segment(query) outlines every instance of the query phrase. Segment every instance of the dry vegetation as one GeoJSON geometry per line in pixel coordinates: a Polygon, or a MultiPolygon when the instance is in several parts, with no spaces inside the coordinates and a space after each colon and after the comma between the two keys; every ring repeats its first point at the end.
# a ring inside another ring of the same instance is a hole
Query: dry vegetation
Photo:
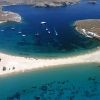
{"type": "Polygon", "coordinates": [[[89,19],[87,20],[81,20],[76,22],[75,25],[76,26],[80,29],[87,29],[85,30],[90,31],[98,34],[99,36],[100,34],[100,19],[89,19]]]}

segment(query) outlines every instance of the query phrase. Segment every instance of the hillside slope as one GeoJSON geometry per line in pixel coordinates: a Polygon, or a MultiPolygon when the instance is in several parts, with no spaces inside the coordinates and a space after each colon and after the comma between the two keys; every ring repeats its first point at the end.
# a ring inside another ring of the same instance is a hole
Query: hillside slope
{"type": "Polygon", "coordinates": [[[34,6],[41,7],[46,7],[53,6],[51,7],[60,6],[64,6],[72,4],[75,4],[79,2],[81,0],[2,0],[8,2],[8,4],[30,4],[34,6]]]}

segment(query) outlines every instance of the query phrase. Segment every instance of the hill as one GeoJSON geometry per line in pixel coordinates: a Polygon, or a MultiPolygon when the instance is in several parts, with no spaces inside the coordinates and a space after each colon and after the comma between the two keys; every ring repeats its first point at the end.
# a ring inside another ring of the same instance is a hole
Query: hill
{"type": "Polygon", "coordinates": [[[61,6],[65,6],[75,4],[79,2],[81,0],[0,0],[6,3],[7,4],[13,4],[11,5],[16,4],[25,4],[32,5],[36,7],[50,7],[61,6]]]}

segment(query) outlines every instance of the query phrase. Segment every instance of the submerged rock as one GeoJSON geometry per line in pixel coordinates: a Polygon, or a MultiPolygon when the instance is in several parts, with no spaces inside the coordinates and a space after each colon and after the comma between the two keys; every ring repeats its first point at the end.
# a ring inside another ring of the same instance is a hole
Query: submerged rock
{"type": "Polygon", "coordinates": [[[34,99],[36,100],[40,100],[40,96],[35,96],[34,99]]]}
{"type": "Polygon", "coordinates": [[[41,86],[41,90],[43,91],[47,91],[48,87],[46,85],[42,85],[44,86],[41,86]]]}
{"type": "Polygon", "coordinates": [[[20,100],[20,96],[21,96],[19,92],[16,92],[13,96],[7,97],[7,100],[20,100]]]}

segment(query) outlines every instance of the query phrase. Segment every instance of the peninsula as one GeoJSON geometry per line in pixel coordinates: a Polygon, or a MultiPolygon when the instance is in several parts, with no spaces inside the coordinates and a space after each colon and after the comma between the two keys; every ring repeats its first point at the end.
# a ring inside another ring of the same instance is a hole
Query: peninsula
{"type": "Polygon", "coordinates": [[[0,23],[8,22],[8,21],[21,22],[21,16],[18,14],[13,12],[5,11],[1,11],[0,14],[0,23]]]}
{"type": "Polygon", "coordinates": [[[40,59],[30,58],[22,57],[18,56],[14,56],[6,54],[0,53],[0,76],[3,75],[11,74],[14,73],[18,72],[22,72],[30,70],[34,70],[44,68],[48,68],[61,65],[77,64],[88,63],[100,63],[100,59],[99,61],[100,55],[100,49],[97,50],[93,52],[91,52],[87,54],[79,55],[71,57],[62,58],[58,58],[54,59],[55,58],[49,59],[50,58],[46,59],[42,59],[38,58],[40,59]]]}
{"type": "Polygon", "coordinates": [[[74,23],[76,30],[80,33],[87,37],[96,39],[100,40],[100,19],[87,19],[85,20],[79,20],[74,23]]]}
{"type": "Polygon", "coordinates": [[[6,2],[6,4],[13,5],[19,4],[23,4],[32,5],[36,7],[51,7],[64,6],[75,4],[79,2],[81,0],[5,0],[6,2]]]}

